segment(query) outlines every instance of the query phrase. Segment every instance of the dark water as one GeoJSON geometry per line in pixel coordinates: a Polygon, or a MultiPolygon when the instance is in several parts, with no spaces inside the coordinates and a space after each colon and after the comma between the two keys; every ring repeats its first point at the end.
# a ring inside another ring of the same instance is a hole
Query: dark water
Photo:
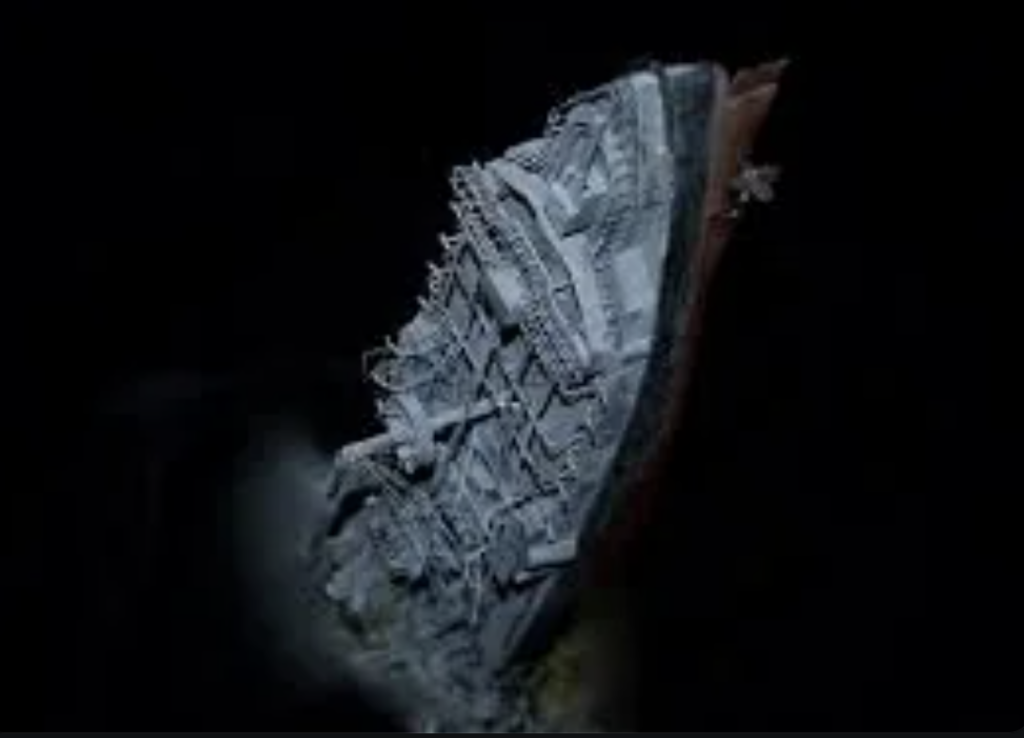
{"type": "Polygon", "coordinates": [[[705,352],[672,483],[637,560],[632,598],[641,644],[640,708],[645,726],[660,728],[1000,728],[1020,725],[1016,570],[1010,568],[1008,453],[991,420],[1000,404],[994,347],[1007,338],[995,318],[1010,315],[1005,255],[1012,242],[1006,160],[1012,141],[1001,41],[966,18],[906,37],[889,18],[811,19],[728,4],[678,8],[678,22],[638,6],[535,15],[522,8],[463,8],[451,23],[409,6],[368,6],[341,20],[255,11],[229,18],[101,17],[98,13],[22,18],[27,49],[7,89],[16,130],[7,140],[15,189],[3,277],[7,444],[3,496],[3,669],[11,690],[1,713],[14,728],[328,727],[344,731],[388,724],[345,685],[298,679],[280,663],[233,570],[233,550],[222,523],[223,501],[239,494],[236,458],[262,443],[267,460],[288,455],[280,427],[308,429],[312,449],[329,447],[365,427],[370,407],[353,366],[360,352],[409,315],[435,231],[445,226],[446,167],[473,157],[486,158],[538,128],[549,105],[649,54],[682,60],[713,55],[732,65],[787,53],[795,60],[762,149],[786,171],[778,204],[748,221],[729,252],[710,309],[705,352]]]}

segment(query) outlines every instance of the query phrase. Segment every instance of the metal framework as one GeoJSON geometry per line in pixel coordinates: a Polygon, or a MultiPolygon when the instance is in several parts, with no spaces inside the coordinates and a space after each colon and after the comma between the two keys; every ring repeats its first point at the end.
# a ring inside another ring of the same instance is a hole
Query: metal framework
{"type": "Polygon", "coordinates": [[[427,291],[414,318],[370,357],[367,373],[377,386],[382,433],[344,447],[338,454],[333,495],[351,513],[328,543],[334,567],[326,590],[361,643],[353,659],[398,684],[416,703],[424,731],[494,725],[506,708],[499,697],[501,678],[563,571],[578,555],[580,530],[603,493],[603,480],[618,448],[642,379],[652,335],[661,268],[668,242],[674,161],[666,140],[664,86],[657,73],[644,71],[580,95],[553,112],[542,137],[513,147],[496,161],[454,168],[451,178],[456,233],[440,236],[440,263],[428,267],[427,291]]]}

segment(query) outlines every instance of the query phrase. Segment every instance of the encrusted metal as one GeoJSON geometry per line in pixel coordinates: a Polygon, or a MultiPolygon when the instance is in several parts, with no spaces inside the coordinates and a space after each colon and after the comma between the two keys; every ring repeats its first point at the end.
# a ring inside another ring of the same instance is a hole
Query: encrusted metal
{"type": "MultiPolygon", "coordinates": [[[[580,536],[606,493],[606,478],[630,419],[653,342],[663,264],[669,244],[678,161],[668,134],[665,72],[644,70],[575,98],[552,114],[542,137],[513,147],[497,160],[455,168],[451,178],[456,233],[442,236],[439,263],[430,267],[418,313],[371,358],[368,373],[379,389],[378,408],[384,431],[340,450],[332,492],[338,514],[324,545],[332,566],[324,591],[338,605],[339,625],[353,635],[353,661],[373,678],[388,684],[409,706],[423,732],[528,728],[526,716],[504,690],[518,651],[580,551],[580,536]]],[[[672,74],[684,84],[688,74],[706,84],[707,70],[680,66],[672,74]]]]}

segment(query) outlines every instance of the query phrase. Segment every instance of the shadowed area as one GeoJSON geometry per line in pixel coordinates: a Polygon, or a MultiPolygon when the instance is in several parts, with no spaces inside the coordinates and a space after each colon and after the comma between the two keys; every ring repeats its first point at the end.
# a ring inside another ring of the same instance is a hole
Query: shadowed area
{"type": "MultiPolygon", "coordinates": [[[[0,295],[4,350],[0,603],[6,726],[15,729],[369,728],[390,723],[347,683],[295,682],[297,644],[285,642],[273,623],[301,594],[275,597],[256,571],[236,576],[237,544],[219,524],[258,467],[304,481],[322,453],[365,433],[372,413],[354,358],[409,317],[439,230],[448,224],[446,170],[452,163],[491,156],[536,128],[550,104],[615,75],[637,58],[720,59],[732,68],[785,54],[792,60],[766,128],[760,155],[783,166],[776,204],[745,222],[725,254],[707,305],[707,324],[692,396],[659,503],[629,559],[627,597],[641,642],[636,691],[645,729],[1000,730],[1020,727],[1020,647],[1015,448],[992,420],[1008,412],[996,349],[1013,344],[1015,307],[1019,184],[1009,160],[1019,129],[1005,84],[1015,47],[959,6],[947,19],[936,5],[908,32],[892,14],[732,3],[524,8],[456,7],[371,2],[343,19],[254,6],[226,17],[163,14],[143,6],[106,18],[99,8],[27,13],[15,30],[30,51],[9,69],[5,171],[12,180],[0,295]],[[252,591],[268,611],[253,619],[252,591]]],[[[288,582],[305,510],[276,508],[275,481],[251,494],[268,500],[265,576],[288,582]]]]}
{"type": "MultiPolygon", "coordinates": [[[[325,620],[310,589],[312,578],[306,553],[311,535],[324,521],[322,480],[328,457],[318,446],[299,391],[272,374],[214,380],[178,375],[152,378],[109,401],[94,425],[75,471],[92,486],[102,487],[113,506],[82,506],[79,519],[82,540],[106,533],[106,552],[83,546],[84,583],[94,590],[71,624],[82,637],[78,658],[94,665],[75,686],[75,709],[63,713],[68,725],[127,728],[158,716],[160,725],[174,728],[241,729],[395,729],[389,710],[351,678],[342,661],[344,644],[329,644],[325,620]],[[117,606],[103,608],[104,598],[117,606]]],[[[316,393],[322,401],[338,400],[339,393],[323,382],[316,393]]]]}

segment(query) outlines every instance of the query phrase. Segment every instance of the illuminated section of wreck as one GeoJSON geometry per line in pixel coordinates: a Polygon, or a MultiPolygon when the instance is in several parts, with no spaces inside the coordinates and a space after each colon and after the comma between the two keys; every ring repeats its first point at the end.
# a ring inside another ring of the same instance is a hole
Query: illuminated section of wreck
{"type": "Polygon", "coordinates": [[[427,291],[413,319],[371,359],[367,372],[379,389],[377,405],[384,432],[344,447],[338,455],[332,493],[338,513],[324,548],[331,563],[325,590],[339,611],[339,625],[352,635],[353,659],[363,673],[388,685],[410,706],[422,731],[496,730],[516,723],[498,685],[526,643],[535,637],[558,601],[567,577],[616,494],[613,470],[637,406],[657,328],[667,254],[673,248],[685,249],[703,200],[711,110],[722,79],[710,64],[646,69],[579,96],[552,112],[541,137],[514,147],[494,161],[455,168],[451,177],[455,230],[440,238],[440,262],[430,267],[427,291]]]}

